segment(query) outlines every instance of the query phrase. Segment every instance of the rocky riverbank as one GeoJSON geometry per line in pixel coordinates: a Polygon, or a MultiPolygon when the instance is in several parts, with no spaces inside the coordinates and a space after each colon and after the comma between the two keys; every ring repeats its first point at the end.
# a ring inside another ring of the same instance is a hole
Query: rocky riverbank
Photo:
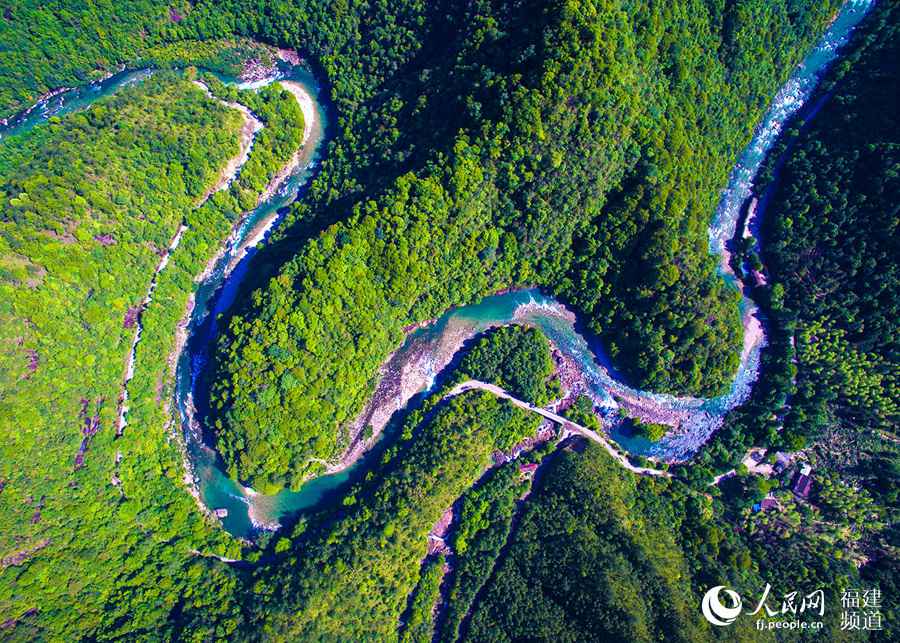
{"type": "Polygon", "coordinates": [[[409,326],[407,339],[401,347],[389,356],[379,371],[375,391],[361,413],[345,430],[345,439],[349,445],[337,462],[328,466],[327,473],[334,473],[344,470],[355,463],[376,441],[394,413],[403,408],[417,394],[430,388],[438,374],[448,365],[467,340],[475,334],[475,325],[453,319],[441,334],[435,337],[413,337],[412,333],[422,327],[418,324],[409,326]]]}
{"type": "Polygon", "coordinates": [[[222,169],[216,182],[206,190],[198,202],[198,208],[215,193],[229,186],[236,177],[240,169],[249,158],[256,133],[263,128],[263,124],[246,106],[236,102],[224,101],[213,96],[208,86],[200,80],[194,80],[193,83],[204,91],[208,97],[232,109],[239,111],[244,119],[239,136],[239,151],[237,155],[228,160],[226,164],[222,169]]]}

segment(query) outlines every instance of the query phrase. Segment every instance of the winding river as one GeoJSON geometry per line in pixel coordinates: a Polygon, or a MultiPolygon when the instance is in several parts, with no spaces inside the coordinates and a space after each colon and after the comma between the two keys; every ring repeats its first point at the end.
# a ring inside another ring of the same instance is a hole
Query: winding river
{"type": "MultiPolygon", "coordinates": [[[[585,390],[593,399],[612,437],[629,452],[673,460],[686,459],[696,452],[723,423],[725,414],[747,399],[759,372],[760,354],[765,344],[764,324],[756,304],[745,295],[741,303],[745,331],[740,366],[728,391],[717,397],[707,399],[656,394],[631,388],[611,368],[599,342],[581,329],[574,314],[550,296],[534,288],[490,296],[477,303],[452,310],[433,323],[413,331],[383,367],[374,402],[359,419],[380,428],[395,411],[403,408],[414,395],[431,389],[439,375],[465,341],[489,328],[514,322],[538,326],[579,373],[585,390]],[[657,443],[632,435],[618,413],[624,405],[632,415],[651,421],[660,419],[677,427],[657,443]]],[[[750,196],[754,178],[785,123],[791,119],[812,95],[819,78],[871,6],[874,0],[850,0],[840,11],[818,43],[779,90],[729,178],[709,230],[710,252],[721,257],[720,274],[735,288],[741,287],[728,265],[726,244],[735,234],[742,209],[750,196]]],[[[223,524],[233,535],[251,536],[254,528],[274,527],[282,517],[314,506],[366,464],[363,459],[351,458],[351,466],[308,482],[298,491],[285,490],[274,496],[262,496],[228,479],[210,457],[197,467],[202,497],[209,506],[229,510],[223,524]]],[[[357,454],[369,445],[358,445],[357,454]]]]}
{"type": "Polygon", "coordinates": [[[307,119],[304,145],[296,164],[274,193],[267,196],[254,211],[248,214],[232,236],[228,246],[199,285],[194,295],[194,306],[187,328],[187,341],[178,358],[176,370],[175,400],[185,437],[185,441],[194,481],[201,500],[208,508],[219,511],[223,525],[231,534],[244,537],[250,536],[256,527],[274,526],[268,516],[251,521],[249,509],[254,498],[265,499],[227,477],[216,451],[208,445],[209,437],[199,419],[202,414],[195,411],[194,402],[204,397],[198,387],[219,330],[218,316],[232,306],[243,282],[251,270],[254,258],[273,230],[282,222],[287,206],[302,195],[319,164],[328,126],[328,115],[321,86],[309,70],[301,65],[292,66],[283,64],[276,75],[263,81],[239,86],[257,88],[277,80],[285,83],[302,102],[309,101],[304,110],[307,119]]]}
{"type": "MultiPolygon", "coordinates": [[[[466,340],[489,328],[510,323],[530,324],[542,329],[578,374],[583,391],[592,397],[612,437],[630,452],[672,460],[688,458],[721,426],[726,413],[747,399],[758,373],[760,353],[765,344],[764,326],[755,303],[745,296],[741,304],[745,333],[739,369],[727,393],[707,399],[656,394],[631,388],[611,368],[598,342],[580,329],[574,314],[553,298],[537,290],[531,289],[490,296],[475,304],[455,309],[426,327],[414,330],[384,366],[373,403],[360,417],[380,429],[393,412],[401,408],[415,395],[431,388],[439,374],[466,340]],[[657,444],[632,436],[622,423],[618,410],[624,405],[630,414],[651,421],[662,420],[676,427],[657,444]]],[[[361,457],[342,470],[308,482],[298,491],[285,490],[275,496],[263,496],[228,478],[215,451],[207,445],[192,407],[197,385],[218,332],[217,315],[231,308],[259,246],[282,220],[283,209],[302,194],[318,164],[324,141],[328,117],[320,84],[305,67],[281,65],[275,78],[292,81],[313,100],[316,118],[298,165],[277,190],[247,216],[210,272],[200,283],[187,330],[188,338],[177,364],[175,400],[181,419],[194,480],[202,502],[213,511],[219,508],[224,528],[237,537],[251,537],[260,529],[275,528],[280,518],[314,506],[364,465],[361,457]]],[[[759,168],[784,125],[810,98],[819,77],[875,0],[848,0],[815,47],[780,89],[730,176],[709,230],[710,252],[721,257],[720,272],[734,287],[741,287],[728,267],[727,242],[732,238],[759,168]]],[[[27,130],[46,118],[83,108],[129,82],[137,82],[152,72],[142,70],[121,73],[86,87],[49,98],[0,127],[0,136],[27,130]]]]}
{"type": "Polygon", "coordinates": [[[0,137],[26,132],[55,116],[60,117],[66,114],[87,108],[98,100],[115,92],[124,86],[142,81],[154,72],[149,69],[121,71],[101,81],[96,81],[82,87],[56,92],[25,110],[0,122],[0,137]]]}

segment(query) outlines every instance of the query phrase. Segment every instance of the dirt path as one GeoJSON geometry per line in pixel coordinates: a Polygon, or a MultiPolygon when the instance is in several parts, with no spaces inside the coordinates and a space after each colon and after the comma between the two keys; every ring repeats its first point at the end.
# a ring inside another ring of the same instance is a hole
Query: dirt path
{"type": "Polygon", "coordinates": [[[499,386],[475,380],[468,380],[457,385],[446,394],[444,399],[450,398],[471,390],[483,390],[508,401],[525,410],[536,413],[562,426],[561,439],[573,434],[582,436],[603,446],[611,456],[625,468],[637,474],[672,478],[671,473],[651,468],[635,466],[623,455],[619,452],[604,438],[595,432],[552,412],[515,398],[499,386]]]}

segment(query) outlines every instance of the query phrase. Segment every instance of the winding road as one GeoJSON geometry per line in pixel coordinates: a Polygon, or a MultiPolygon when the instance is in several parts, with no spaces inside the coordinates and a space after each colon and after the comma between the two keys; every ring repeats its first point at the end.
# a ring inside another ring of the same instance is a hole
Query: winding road
{"type": "Polygon", "coordinates": [[[475,380],[467,380],[453,387],[443,398],[448,399],[472,390],[482,390],[509,401],[513,404],[527,411],[536,413],[561,426],[560,440],[570,435],[578,435],[597,443],[604,447],[611,456],[625,468],[637,474],[671,478],[673,476],[668,472],[646,467],[635,466],[622,454],[617,450],[604,438],[593,431],[557,414],[514,397],[499,386],[475,380]]]}

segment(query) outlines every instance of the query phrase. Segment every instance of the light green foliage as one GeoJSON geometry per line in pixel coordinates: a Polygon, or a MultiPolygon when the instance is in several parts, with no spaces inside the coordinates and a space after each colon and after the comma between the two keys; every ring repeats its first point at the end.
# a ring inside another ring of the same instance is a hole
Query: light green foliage
{"type": "Polygon", "coordinates": [[[471,378],[499,385],[516,397],[542,407],[560,394],[557,380],[549,381],[555,371],[547,338],[539,329],[516,326],[506,326],[490,332],[478,341],[463,359],[460,365],[460,371],[471,378]]]}
{"type": "Polygon", "coordinates": [[[274,58],[271,48],[247,39],[208,40],[223,33],[222,25],[198,33],[187,18],[193,10],[189,2],[152,0],[56,0],[52,2],[21,2],[5,6],[0,21],[0,41],[6,54],[0,62],[0,76],[5,80],[0,87],[0,117],[10,115],[31,106],[45,93],[64,87],[73,87],[118,71],[125,67],[155,66],[164,67],[180,67],[191,64],[235,76],[242,70],[245,61],[252,58],[269,66],[274,58]]]}
{"type": "MultiPolygon", "coordinates": [[[[254,142],[252,170],[198,208],[196,204],[217,179],[227,159],[237,155],[241,115],[170,73],[159,73],[90,107],[0,143],[0,193],[7,204],[0,219],[0,267],[0,315],[0,343],[5,367],[0,375],[0,426],[5,437],[0,465],[3,557],[46,542],[48,546],[3,571],[3,584],[15,582],[16,592],[0,595],[3,613],[17,617],[39,606],[43,631],[58,636],[151,632],[166,623],[174,606],[196,591],[196,604],[210,607],[209,631],[224,636],[236,627],[232,601],[211,599],[221,591],[227,595],[236,580],[190,550],[239,557],[238,545],[207,523],[184,488],[181,455],[168,433],[171,370],[169,361],[176,324],[183,315],[193,280],[228,233],[241,210],[236,194],[266,183],[298,148],[304,121],[293,96],[276,88],[244,96],[273,133],[254,142]],[[129,424],[122,437],[115,437],[125,365],[135,332],[134,319],[165,248],[182,223],[189,226],[159,279],[152,303],[145,312],[134,378],[129,385],[129,424]],[[90,438],[82,433],[97,414],[99,432],[90,438]],[[77,458],[84,438],[86,452],[77,458]]],[[[24,634],[34,620],[26,617],[15,632],[24,634]]]]}
{"type": "Polygon", "coordinates": [[[594,412],[594,402],[588,395],[579,395],[571,406],[564,412],[567,418],[588,429],[598,432],[602,432],[602,426],[598,417],[594,412]]]}
{"type": "Polygon", "coordinates": [[[635,431],[640,435],[654,442],[658,441],[663,438],[670,429],[667,425],[655,423],[647,423],[636,420],[631,420],[635,431]]]}
{"type": "Polygon", "coordinates": [[[400,643],[431,643],[434,631],[433,612],[436,604],[440,597],[441,582],[444,576],[445,557],[440,555],[435,558],[430,558],[426,561],[418,583],[415,589],[405,625],[401,629],[400,643]]]}
{"type": "Polygon", "coordinates": [[[166,67],[183,68],[188,65],[193,65],[234,77],[239,77],[249,59],[267,67],[273,67],[275,63],[275,54],[271,48],[255,41],[241,38],[237,39],[203,41],[194,40],[182,41],[153,47],[147,50],[133,64],[139,66],[149,65],[157,67],[166,67]]]}
{"type": "Polygon", "coordinates": [[[77,113],[0,142],[0,256],[4,264],[23,267],[0,275],[0,343],[4,367],[0,372],[0,432],[4,435],[0,463],[0,551],[3,557],[47,543],[20,564],[0,569],[0,612],[14,619],[37,607],[40,626],[33,630],[31,617],[15,633],[60,638],[153,630],[165,619],[188,583],[209,588],[232,582],[186,551],[192,547],[235,554],[223,538],[208,528],[183,488],[179,454],[162,431],[131,430],[116,438],[118,402],[135,328],[124,324],[128,309],[137,307],[144,298],[162,251],[230,156],[236,155],[240,115],[205,97],[199,88],[161,73],[77,113]]]}

